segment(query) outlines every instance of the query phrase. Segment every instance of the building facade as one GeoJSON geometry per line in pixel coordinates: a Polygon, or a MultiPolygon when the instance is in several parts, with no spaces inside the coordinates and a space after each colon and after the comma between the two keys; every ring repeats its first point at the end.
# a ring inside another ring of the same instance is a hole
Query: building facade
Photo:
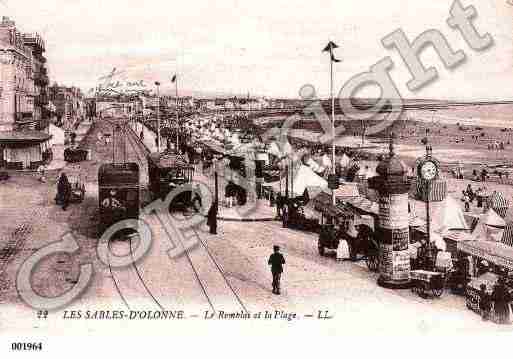
{"type": "Polygon", "coordinates": [[[71,87],[61,86],[54,84],[49,88],[50,100],[55,107],[55,110],[58,124],[66,130],[71,130],[74,128],[86,117],[87,111],[86,101],[82,92],[78,87],[71,87]]]}
{"type": "Polygon", "coordinates": [[[48,133],[49,121],[49,113],[45,110],[48,103],[47,88],[49,80],[46,64],[44,40],[38,34],[23,34],[17,28],[15,22],[7,17],[3,17],[0,24],[0,167],[18,169],[33,168],[50,159],[49,142],[50,137],[48,133]]]}

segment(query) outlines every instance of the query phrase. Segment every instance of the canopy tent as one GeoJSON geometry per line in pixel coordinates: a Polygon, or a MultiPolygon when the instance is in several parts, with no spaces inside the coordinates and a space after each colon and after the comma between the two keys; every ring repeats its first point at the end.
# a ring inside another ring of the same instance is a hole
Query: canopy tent
{"type": "MultiPolygon", "coordinates": [[[[459,202],[455,200],[452,196],[447,195],[443,201],[430,203],[430,219],[431,221],[430,226],[433,231],[439,233],[443,236],[450,230],[471,230],[465,218],[463,210],[459,202]]],[[[418,217],[426,223],[426,207],[424,202],[418,201],[414,202],[415,211],[418,217]]]]}
{"type": "Polygon", "coordinates": [[[351,159],[344,153],[341,157],[339,163],[342,168],[345,168],[349,166],[351,162],[351,159]]]}
{"type": "Polygon", "coordinates": [[[477,240],[500,241],[503,236],[504,230],[506,223],[494,210],[490,208],[480,219],[473,232],[472,233],[473,237],[477,240]]]}
{"type": "Polygon", "coordinates": [[[306,188],[312,186],[323,188],[327,188],[328,184],[326,180],[318,175],[309,167],[304,165],[300,165],[298,169],[295,171],[290,190],[291,195],[294,197],[303,195],[306,188]]]}
{"type": "Polygon", "coordinates": [[[325,167],[332,167],[332,162],[330,158],[329,158],[327,154],[324,154],[321,158],[321,165],[325,167]]]}

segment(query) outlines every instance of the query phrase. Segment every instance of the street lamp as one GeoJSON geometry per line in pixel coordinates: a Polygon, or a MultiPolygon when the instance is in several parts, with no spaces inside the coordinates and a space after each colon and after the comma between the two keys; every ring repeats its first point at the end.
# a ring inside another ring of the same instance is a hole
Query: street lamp
{"type": "Polygon", "coordinates": [[[156,81],[155,84],[157,88],[157,152],[160,153],[160,145],[161,141],[160,130],[160,91],[159,93],[160,82],[156,81]]]}

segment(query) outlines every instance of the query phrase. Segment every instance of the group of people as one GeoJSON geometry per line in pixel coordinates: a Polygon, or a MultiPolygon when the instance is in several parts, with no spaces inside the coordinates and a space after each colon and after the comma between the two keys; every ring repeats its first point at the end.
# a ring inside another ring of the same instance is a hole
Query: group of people
{"type": "Polygon", "coordinates": [[[484,198],[483,194],[485,193],[486,189],[485,187],[479,187],[475,192],[472,188],[471,184],[468,184],[467,189],[462,191],[462,200],[464,203],[465,208],[465,212],[469,212],[470,210],[470,206],[474,201],[475,199],[477,202],[477,206],[478,208],[482,208],[484,203],[484,198]]]}
{"type": "Polygon", "coordinates": [[[510,314],[511,316],[511,302],[512,298],[506,284],[506,280],[504,276],[500,276],[495,284],[491,293],[489,293],[485,284],[480,284],[479,307],[483,320],[489,320],[492,314],[494,314],[497,324],[507,324],[511,323],[510,314]]]}

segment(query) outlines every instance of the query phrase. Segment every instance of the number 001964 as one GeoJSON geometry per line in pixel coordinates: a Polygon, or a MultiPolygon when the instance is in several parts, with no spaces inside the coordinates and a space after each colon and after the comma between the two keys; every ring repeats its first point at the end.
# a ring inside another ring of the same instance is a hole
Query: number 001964
{"type": "Polygon", "coordinates": [[[20,342],[16,343],[12,343],[11,347],[12,351],[41,351],[42,349],[42,343],[23,343],[20,342]]]}

